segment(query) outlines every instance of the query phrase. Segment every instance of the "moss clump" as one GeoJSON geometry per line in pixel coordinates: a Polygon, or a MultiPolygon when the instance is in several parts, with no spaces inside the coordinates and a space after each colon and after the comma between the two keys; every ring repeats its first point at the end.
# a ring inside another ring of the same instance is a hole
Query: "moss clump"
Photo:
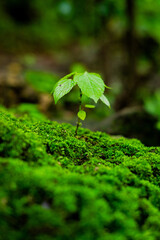
{"type": "Polygon", "coordinates": [[[50,157],[46,152],[45,145],[43,145],[36,134],[30,131],[28,131],[24,132],[23,127],[22,128],[18,128],[17,126],[18,122],[17,122],[16,118],[12,117],[10,114],[0,113],[0,154],[2,157],[6,157],[19,158],[22,160],[29,162],[37,162],[40,164],[46,164],[50,161],[52,162],[50,157]]]}
{"type": "Polygon", "coordinates": [[[94,133],[86,129],[80,129],[78,138],[74,137],[75,127],[68,124],[59,124],[55,122],[47,121],[36,121],[26,117],[18,119],[3,109],[1,109],[0,118],[0,182],[1,186],[0,193],[0,231],[1,235],[0,239],[13,240],[49,240],[53,239],[60,240],[72,238],[78,240],[93,240],[99,239],[116,240],[139,239],[156,240],[160,239],[160,161],[160,147],[154,148],[145,147],[142,143],[135,139],[130,139],[112,137],[104,133],[98,132],[94,133]]]}

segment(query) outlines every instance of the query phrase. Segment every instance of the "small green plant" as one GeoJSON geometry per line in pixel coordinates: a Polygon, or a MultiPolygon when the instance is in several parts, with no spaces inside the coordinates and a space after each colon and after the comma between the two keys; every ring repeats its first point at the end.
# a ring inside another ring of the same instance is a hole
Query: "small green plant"
{"type": "Polygon", "coordinates": [[[108,88],[105,84],[100,75],[96,73],[89,73],[86,71],[82,73],[73,72],[65,76],[58,81],[52,91],[54,97],[55,103],[57,103],[59,99],[63,97],[65,95],[70,92],[75,85],[79,85],[78,86],[80,90],[80,93],[79,110],[77,114],[78,118],[78,120],[75,132],[75,136],[77,135],[78,129],[81,124],[80,120],[85,120],[86,116],[86,112],[84,111],[84,107],[87,108],[93,108],[96,106],[92,105],[88,105],[82,106],[82,96],[85,95],[89,98],[91,98],[96,104],[99,99],[110,108],[110,104],[108,100],[104,94],[105,87],[108,88]]]}

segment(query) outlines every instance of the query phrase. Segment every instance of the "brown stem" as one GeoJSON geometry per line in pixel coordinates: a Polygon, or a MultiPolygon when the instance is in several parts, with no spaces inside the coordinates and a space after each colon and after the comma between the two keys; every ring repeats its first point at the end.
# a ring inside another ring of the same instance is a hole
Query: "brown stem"
{"type": "MultiPolygon", "coordinates": [[[[79,112],[82,108],[82,92],[80,88],[80,97],[79,108],[79,112]]],[[[75,136],[77,136],[78,129],[80,125],[80,119],[78,116],[78,119],[75,132],[75,136]]]]}

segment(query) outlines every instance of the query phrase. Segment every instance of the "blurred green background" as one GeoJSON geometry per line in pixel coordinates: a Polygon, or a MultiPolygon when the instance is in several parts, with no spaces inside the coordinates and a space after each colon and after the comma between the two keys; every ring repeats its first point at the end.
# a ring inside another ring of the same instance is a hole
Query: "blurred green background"
{"type": "Polygon", "coordinates": [[[0,5],[0,104],[5,106],[18,115],[28,114],[32,117],[39,119],[46,119],[48,118],[62,122],[70,122],[75,124],[78,107],[78,91],[75,87],[71,94],[67,95],[56,106],[50,93],[55,83],[63,76],[67,74],[71,71],[83,71],[96,72],[101,74],[106,84],[113,89],[107,90],[106,94],[111,103],[111,111],[98,102],[95,109],[88,110],[87,114],[87,118],[83,126],[96,130],[102,130],[112,134],[138,138],[147,145],[159,145],[160,139],[160,21],[160,0],[83,0],[79,1],[73,0],[1,0],[0,5]]]}

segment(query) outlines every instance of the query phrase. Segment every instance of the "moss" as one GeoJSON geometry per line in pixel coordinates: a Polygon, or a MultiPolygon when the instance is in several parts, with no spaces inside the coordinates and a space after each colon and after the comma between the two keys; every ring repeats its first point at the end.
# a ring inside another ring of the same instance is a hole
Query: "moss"
{"type": "Polygon", "coordinates": [[[152,240],[156,240],[160,239],[160,171],[160,148],[151,148],[144,146],[139,140],[112,137],[104,133],[98,132],[92,132],[86,129],[80,129],[78,138],[74,138],[74,133],[75,127],[68,124],[59,124],[55,122],[47,121],[39,121],[33,120],[27,117],[17,118],[7,111],[1,108],[0,119],[0,183],[1,187],[0,192],[0,230],[1,234],[0,239],[13,240],[49,240],[54,239],[59,240],[72,238],[76,240],[95,240],[99,239],[115,240],[119,239],[126,240],[139,240],[143,239],[152,240]]]}
{"type": "Polygon", "coordinates": [[[120,165],[128,168],[142,179],[150,181],[158,185],[160,184],[160,147],[154,148],[145,147],[141,142],[136,139],[127,139],[122,137],[118,138],[112,137],[104,133],[98,132],[94,133],[86,129],[80,129],[79,136],[75,139],[74,134],[75,127],[74,127],[69,124],[59,124],[55,122],[47,121],[34,121],[26,117],[17,119],[12,115],[4,111],[1,111],[1,144],[0,149],[2,156],[11,157],[19,157],[23,160],[28,161],[37,161],[46,162],[42,159],[51,159],[51,155],[64,167],[70,168],[74,171],[88,172],[92,174],[93,169],[101,165],[113,167],[120,165]],[[82,166],[79,168],[76,166],[82,166]]]}
{"type": "Polygon", "coordinates": [[[96,177],[86,175],[82,177],[80,173],[72,173],[59,167],[41,167],[33,168],[18,160],[6,159],[0,159],[0,172],[3,177],[0,182],[3,190],[0,195],[0,199],[3,205],[1,210],[0,227],[1,233],[11,233],[5,239],[19,240],[20,239],[40,239],[45,235],[47,240],[52,237],[55,239],[70,239],[71,235],[75,239],[134,239],[136,240],[146,236],[146,239],[150,239],[149,236],[154,236],[153,240],[159,238],[160,234],[157,229],[160,225],[158,222],[160,215],[159,211],[160,207],[156,202],[160,199],[160,189],[156,187],[148,182],[142,181],[135,177],[134,187],[126,183],[127,174],[134,175],[126,171],[117,168],[117,173],[113,168],[114,179],[111,172],[104,178],[96,177]],[[156,221],[156,226],[153,222],[156,221]]]}
{"type": "Polygon", "coordinates": [[[0,116],[1,116],[0,121],[0,154],[2,157],[6,157],[19,158],[25,161],[32,162],[39,162],[39,164],[48,164],[49,161],[52,162],[53,157],[49,156],[46,152],[46,148],[45,147],[41,142],[36,134],[29,131],[24,132],[23,128],[18,128],[17,126],[18,124],[17,119],[8,114],[1,113],[0,116]]]}

